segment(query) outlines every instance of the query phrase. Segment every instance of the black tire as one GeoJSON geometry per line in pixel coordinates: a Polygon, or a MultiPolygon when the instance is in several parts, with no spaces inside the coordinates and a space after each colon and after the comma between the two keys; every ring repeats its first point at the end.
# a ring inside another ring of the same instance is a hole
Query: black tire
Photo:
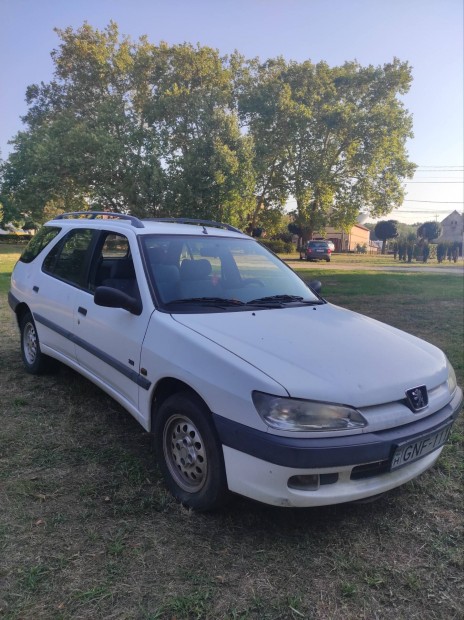
{"type": "Polygon", "coordinates": [[[42,353],[36,327],[31,313],[27,312],[21,318],[19,323],[21,339],[21,353],[24,366],[28,373],[36,375],[42,374],[52,371],[54,360],[42,353]]]}
{"type": "Polygon", "coordinates": [[[329,261],[331,260],[329,256],[327,259],[326,257],[326,262],[331,262],[329,261]]]}
{"type": "Polygon", "coordinates": [[[167,398],[154,415],[153,428],[157,461],[168,488],[176,499],[184,505],[198,511],[208,511],[218,509],[227,502],[228,493],[222,448],[210,413],[199,399],[188,393],[178,393],[167,398]]]}

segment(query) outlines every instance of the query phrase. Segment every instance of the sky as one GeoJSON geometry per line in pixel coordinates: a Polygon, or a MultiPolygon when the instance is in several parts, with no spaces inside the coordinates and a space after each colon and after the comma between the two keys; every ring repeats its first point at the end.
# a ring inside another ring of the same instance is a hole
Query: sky
{"type": "Polygon", "coordinates": [[[406,184],[407,197],[402,207],[383,219],[395,219],[407,223],[429,220],[441,220],[455,209],[462,212],[464,199],[463,0],[38,0],[0,0],[0,22],[2,26],[0,45],[0,152],[6,159],[12,147],[8,143],[22,127],[21,116],[26,112],[25,93],[29,84],[51,81],[53,74],[53,64],[49,53],[60,44],[54,28],[79,27],[84,21],[101,30],[112,20],[118,24],[121,33],[136,39],[145,34],[152,43],[164,41],[170,44],[187,42],[215,47],[224,55],[237,50],[249,58],[259,57],[263,60],[281,55],[288,60],[326,61],[332,67],[353,59],[364,65],[383,65],[395,57],[409,62],[413,69],[413,82],[410,92],[402,99],[413,116],[414,138],[407,145],[410,158],[418,167],[415,177],[406,184]]]}

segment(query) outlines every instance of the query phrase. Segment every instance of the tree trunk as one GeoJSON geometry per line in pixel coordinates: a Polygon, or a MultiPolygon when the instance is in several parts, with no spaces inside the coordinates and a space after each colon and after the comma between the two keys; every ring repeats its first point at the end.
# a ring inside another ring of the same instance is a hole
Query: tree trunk
{"type": "Polygon", "coordinates": [[[298,222],[299,227],[300,225],[301,232],[302,246],[304,247],[307,241],[311,240],[314,231],[314,227],[313,222],[311,216],[305,220],[303,213],[303,205],[301,200],[297,196],[296,200],[297,204],[298,222]]]}
{"type": "Polygon", "coordinates": [[[265,207],[264,195],[256,196],[256,206],[252,214],[252,217],[247,228],[247,233],[251,235],[254,229],[257,227],[259,214],[265,207]]]}

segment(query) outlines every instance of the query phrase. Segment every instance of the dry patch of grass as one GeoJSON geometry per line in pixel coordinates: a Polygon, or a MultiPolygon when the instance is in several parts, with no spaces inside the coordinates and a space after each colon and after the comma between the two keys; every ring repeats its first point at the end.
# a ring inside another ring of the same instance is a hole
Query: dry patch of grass
{"type": "MultiPolygon", "coordinates": [[[[206,515],[192,513],[177,505],[166,492],[155,466],[150,438],[116,403],[71,370],[61,367],[56,375],[33,377],[22,371],[17,330],[7,305],[5,289],[0,298],[0,422],[0,617],[9,619],[187,619],[353,619],[398,618],[438,620],[464,617],[464,522],[462,510],[463,450],[463,422],[461,418],[436,468],[415,481],[373,503],[304,510],[277,509],[237,498],[225,512],[206,515]]],[[[402,327],[443,347],[456,367],[463,384],[462,343],[462,300],[458,279],[440,283],[441,276],[425,275],[423,280],[411,282],[399,275],[331,274],[323,277],[324,294],[331,300],[402,327]]]]}

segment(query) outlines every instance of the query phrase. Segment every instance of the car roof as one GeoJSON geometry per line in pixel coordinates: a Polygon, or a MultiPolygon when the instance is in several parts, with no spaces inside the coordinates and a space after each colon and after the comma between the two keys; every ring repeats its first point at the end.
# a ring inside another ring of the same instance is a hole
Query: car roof
{"type": "Polygon", "coordinates": [[[66,228],[73,228],[80,227],[100,229],[110,227],[114,230],[126,231],[130,230],[137,235],[154,234],[177,235],[192,235],[207,234],[217,236],[250,238],[249,236],[231,225],[209,220],[186,218],[156,218],[140,219],[134,216],[107,212],[73,212],[62,214],[47,222],[46,226],[58,226],[66,228]]]}

